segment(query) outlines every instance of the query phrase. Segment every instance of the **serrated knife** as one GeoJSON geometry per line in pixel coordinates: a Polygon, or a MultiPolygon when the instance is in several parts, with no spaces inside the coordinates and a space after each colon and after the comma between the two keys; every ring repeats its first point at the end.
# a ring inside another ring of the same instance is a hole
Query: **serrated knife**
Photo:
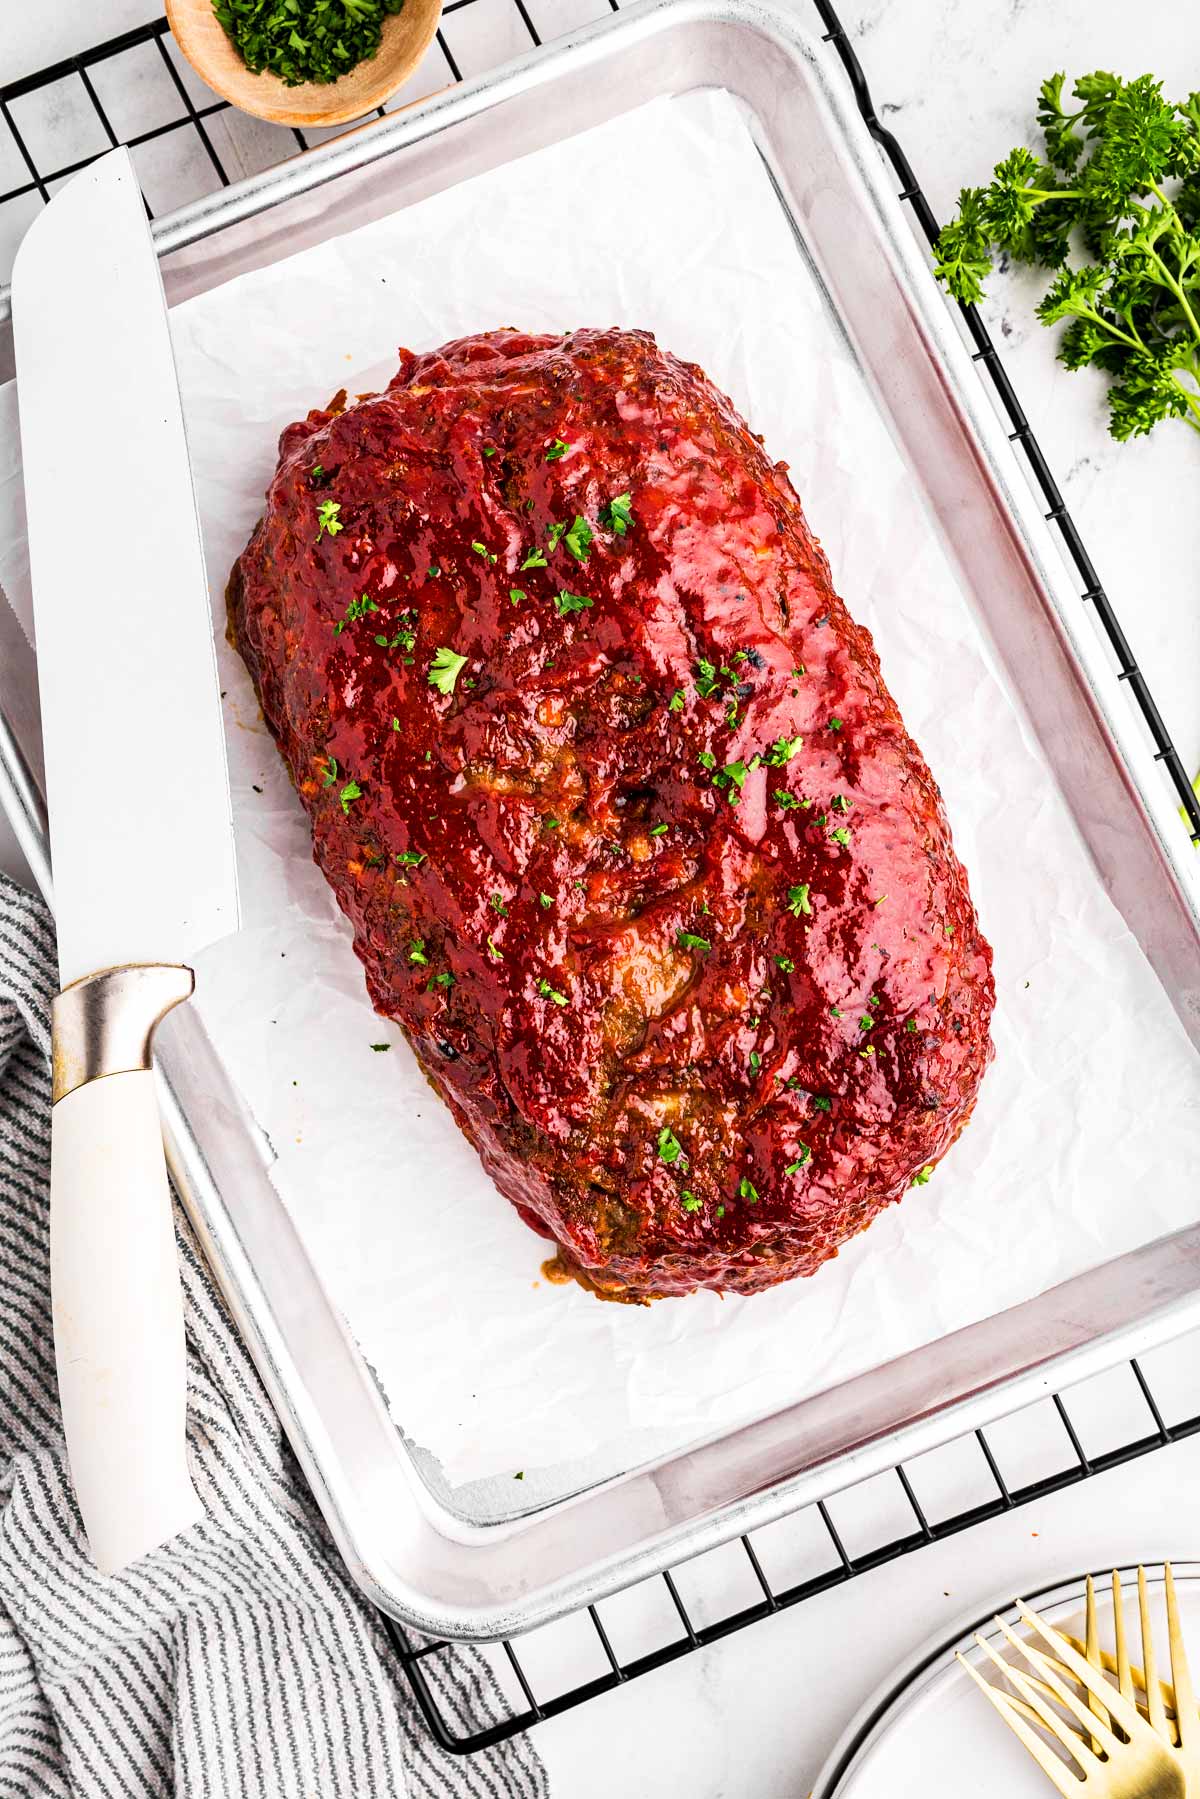
{"type": "Polygon", "coordinates": [[[233,834],[208,590],[163,288],[131,157],[119,149],[90,165],[52,199],[25,234],[13,273],[12,303],[61,989],[52,1009],[54,1087],[51,1172],[51,1270],[56,1358],[68,1460],[92,1556],[100,1570],[114,1573],[203,1516],[185,1458],[186,1372],[182,1304],[166,1169],[151,1066],[151,1037],[162,1015],[192,993],[194,953],[238,926],[233,834]]]}

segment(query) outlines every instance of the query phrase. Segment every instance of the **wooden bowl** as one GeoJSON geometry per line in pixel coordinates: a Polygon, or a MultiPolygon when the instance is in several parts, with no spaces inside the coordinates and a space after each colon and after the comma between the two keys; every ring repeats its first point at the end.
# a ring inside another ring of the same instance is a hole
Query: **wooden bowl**
{"type": "Polygon", "coordinates": [[[203,80],[222,97],[241,110],[282,126],[317,127],[337,125],[361,118],[389,99],[417,67],[437,31],[443,0],[405,0],[401,11],[384,19],[379,50],[331,84],[307,83],[290,87],[269,72],[252,73],[216,18],[211,0],[166,0],[166,16],[180,50],[203,80]]]}

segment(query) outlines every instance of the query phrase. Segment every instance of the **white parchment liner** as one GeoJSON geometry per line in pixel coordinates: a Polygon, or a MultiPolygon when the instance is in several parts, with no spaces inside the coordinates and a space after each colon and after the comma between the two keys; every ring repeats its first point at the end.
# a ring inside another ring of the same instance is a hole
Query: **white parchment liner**
{"type": "MultiPolygon", "coordinates": [[[[1023,724],[862,377],[798,250],[734,101],[711,92],[662,102],[178,306],[172,317],[220,644],[245,920],[241,935],[204,956],[196,1002],[278,1155],[276,1181],[410,1438],[438,1458],[453,1483],[497,1475],[489,1506],[503,1508],[518,1470],[523,1501],[569,1489],[581,1469],[607,1472],[768,1411],[1018,1301],[1195,1218],[1200,1117],[1196,1056],[1138,946],[1107,898],[1032,734],[1023,724]],[[311,858],[305,818],[261,721],[245,669],[224,643],[224,577],[258,516],[280,429],[344,385],[354,394],[386,382],[399,344],[419,349],[501,323],[553,331],[583,324],[650,327],[663,346],[702,365],[786,461],[851,611],[875,633],[886,677],[940,784],[996,965],[995,1057],[973,1124],[934,1176],[815,1277],[747,1300],[704,1294],[640,1309],[609,1305],[538,1279],[546,1248],[496,1194],[395,1030],[372,1016],[346,928],[311,858]]],[[[18,610],[28,608],[17,482],[0,479],[0,577],[18,610]]],[[[114,526],[136,530],[136,496],[114,496],[114,526]]],[[[147,745],[143,781],[170,745],[147,745]]]]}

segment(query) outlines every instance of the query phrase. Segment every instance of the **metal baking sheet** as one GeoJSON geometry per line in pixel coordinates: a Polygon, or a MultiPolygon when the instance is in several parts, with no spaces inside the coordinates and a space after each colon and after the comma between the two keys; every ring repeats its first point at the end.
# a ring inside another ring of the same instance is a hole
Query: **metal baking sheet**
{"type": "MultiPolygon", "coordinates": [[[[1106,880],[1194,1037],[1200,1039],[1200,933],[1192,852],[1151,769],[1134,714],[1106,700],[1111,675],[1020,474],[828,53],[786,15],[755,6],[658,0],[494,77],[358,132],[161,222],[157,232],[171,297],[193,293],[664,94],[720,84],[745,102],[782,205],[817,268],[1031,715],[1106,880]]],[[[1093,1370],[1195,1324],[1200,1316],[1200,1231],[1180,1234],[764,1421],[526,1517],[489,1523],[454,1510],[413,1465],[352,1338],[326,1296],[267,1176],[269,1157],[195,1017],[182,1012],[163,1039],[175,1165],[201,1236],[354,1574],[384,1609],[433,1634],[510,1635],[836,1489],[1093,1370]]],[[[11,738],[4,753],[12,809],[34,868],[46,869],[37,802],[11,738]]]]}

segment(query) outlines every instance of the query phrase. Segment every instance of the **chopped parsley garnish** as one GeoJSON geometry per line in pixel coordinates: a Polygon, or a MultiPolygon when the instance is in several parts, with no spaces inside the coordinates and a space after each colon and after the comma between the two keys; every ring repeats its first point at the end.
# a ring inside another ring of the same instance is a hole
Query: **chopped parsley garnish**
{"type": "Polygon", "coordinates": [[[828,722],[828,727],[831,731],[840,732],[843,727],[843,720],[838,717],[831,717],[828,722]]]}
{"type": "Polygon", "coordinates": [[[698,755],[698,762],[705,768],[711,771],[715,766],[715,757],[711,752],[705,751],[701,751],[698,755]]]}
{"type": "Polygon", "coordinates": [[[776,955],[773,960],[783,973],[790,973],[794,971],[795,965],[792,959],[783,955],[776,955]]]}
{"type": "Polygon", "coordinates": [[[485,941],[489,956],[493,961],[500,961],[504,959],[502,953],[496,944],[492,935],[488,935],[485,941]]]}
{"type": "Polygon", "coordinates": [[[565,590],[560,590],[554,601],[556,612],[561,616],[577,613],[593,607],[594,602],[591,598],[575,594],[565,590]]]}
{"type": "Polygon", "coordinates": [[[739,1196],[752,1203],[757,1203],[759,1196],[758,1192],[748,1177],[743,1176],[740,1180],[738,1190],[739,1196]]]}
{"type": "Polygon", "coordinates": [[[677,945],[682,948],[710,951],[712,946],[710,941],[696,934],[682,930],[677,933],[677,945]]]}
{"type": "Polygon", "coordinates": [[[685,703],[685,695],[683,689],[678,689],[673,693],[668,705],[668,710],[672,712],[677,712],[682,711],[685,703]]]}
{"type": "Polygon", "coordinates": [[[796,1174],[812,1160],[812,1152],[810,1147],[802,1142],[797,1142],[797,1158],[785,1168],[784,1173],[788,1176],[796,1174]]]}
{"type": "Polygon", "coordinates": [[[657,1142],[658,1155],[665,1164],[679,1163],[686,1168],[687,1158],[680,1142],[668,1126],[664,1126],[658,1135],[657,1142]]]}
{"type": "Polygon", "coordinates": [[[906,1021],[905,1028],[906,1032],[914,1035],[919,1028],[915,1019],[910,1018],[906,1021]]]}
{"type": "Polygon", "coordinates": [[[802,802],[785,790],[776,789],[773,793],[773,797],[780,807],[784,810],[800,809],[802,802]]]}
{"type": "Polygon", "coordinates": [[[377,1043],[372,1043],[370,1047],[375,1053],[380,1053],[389,1051],[391,1046],[389,1042],[381,1042],[377,1043]]]}
{"type": "Polygon", "coordinates": [[[320,541],[322,535],[327,534],[332,537],[345,529],[339,518],[340,503],[333,500],[325,500],[317,509],[318,530],[316,542],[320,541]]]}
{"type": "Polygon", "coordinates": [[[749,1065],[753,1073],[757,1073],[761,1066],[761,1057],[760,1053],[756,1051],[752,1051],[749,1056],[749,1065]]]}
{"type": "Polygon", "coordinates": [[[870,1030],[874,1028],[875,1024],[874,1018],[868,1014],[864,1014],[859,1021],[859,1027],[863,1030],[870,1030]]]}
{"type": "Polygon", "coordinates": [[[452,973],[445,971],[432,977],[427,985],[427,992],[438,986],[448,989],[455,984],[455,978],[452,973]]]}
{"type": "Polygon", "coordinates": [[[428,958],[425,952],[425,940],[415,938],[409,946],[409,962],[423,966],[428,966],[428,958]]]}
{"type": "Polygon", "coordinates": [[[485,458],[489,458],[494,457],[497,453],[497,447],[493,445],[485,445],[483,449],[482,453],[485,458]]]}
{"type": "Polygon", "coordinates": [[[659,822],[650,828],[649,834],[654,837],[661,836],[667,833],[670,827],[668,823],[664,822],[659,822]]]}
{"type": "Polygon", "coordinates": [[[538,568],[548,567],[547,558],[540,550],[535,549],[528,554],[520,567],[520,572],[538,568]]]}
{"type": "Polygon", "coordinates": [[[835,794],[830,802],[831,808],[844,814],[849,811],[853,802],[848,799],[842,794],[835,794]]]}
{"type": "Polygon", "coordinates": [[[723,1204],[719,1204],[716,1209],[716,1217],[719,1219],[725,1215],[725,1207],[723,1204]]]}
{"type": "Polygon", "coordinates": [[[839,1018],[843,1016],[841,1010],[835,1005],[831,1005],[830,1010],[830,1014],[832,1017],[839,1018]]]}
{"type": "Polygon", "coordinates": [[[514,587],[509,590],[510,602],[515,605],[527,598],[527,594],[525,590],[514,587]]]}
{"type": "Polygon", "coordinates": [[[813,1096],[813,1105],[816,1110],[828,1113],[832,1111],[832,1099],[826,1096],[813,1096]]]}
{"type": "Polygon", "coordinates": [[[787,902],[789,911],[795,916],[806,915],[812,915],[813,911],[810,899],[810,884],[800,884],[789,888],[787,902]]]}
{"type": "Polygon", "coordinates": [[[727,791],[730,805],[740,804],[740,793],[745,781],[747,770],[745,762],[738,760],[717,771],[712,778],[714,786],[727,791]]]}
{"type": "Polygon", "coordinates": [[[568,528],[566,521],[552,522],[549,528],[547,539],[548,547],[551,552],[555,550],[568,528]]]}
{"type": "Polygon", "coordinates": [[[929,1180],[934,1170],[934,1164],[925,1164],[915,1175],[912,1182],[913,1186],[926,1184],[929,1180]]]}
{"type": "Polygon", "coordinates": [[[682,1207],[685,1212],[693,1213],[703,1208],[703,1200],[689,1190],[683,1190],[680,1195],[682,1207]]]}
{"type": "Polygon", "coordinates": [[[379,611],[378,604],[365,594],[350,601],[347,607],[343,618],[334,625],[334,635],[342,634],[347,624],[357,622],[368,615],[379,611]]]}
{"type": "Polygon", "coordinates": [[[307,83],[330,84],[378,52],[387,15],[397,10],[391,0],[357,0],[353,6],[299,8],[279,0],[217,0],[212,10],[245,67],[257,74],[268,70],[289,88],[307,83]]]}
{"type": "Polygon", "coordinates": [[[426,858],[425,853],[412,851],[406,851],[395,854],[394,860],[401,865],[415,867],[420,865],[426,858]]]}
{"type": "Polygon", "coordinates": [[[848,827],[838,827],[830,832],[830,836],[831,840],[844,847],[849,847],[851,840],[851,833],[848,827]]]}
{"type": "Polygon", "coordinates": [[[803,737],[797,736],[791,739],[780,739],[775,742],[764,759],[768,766],[783,766],[797,754],[803,745],[803,737]]]}
{"type": "Polygon", "coordinates": [[[553,904],[553,899],[550,894],[543,892],[539,892],[538,898],[540,906],[544,909],[549,909],[553,904]]]}
{"type": "Polygon", "coordinates": [[[695,687],[698,694],[701,698],[708,698],[719,689],[719,681],[716,668],[711,662],[702,659],[697,662],[695,669],[696,675],[695,687]]]}
{"type": "Polygon", "coordinates": [[[586,519],[580,515],[576,515],[570,529],[565,532],[565,544],[571,555],[581,563],[587,561],[594,535],[586,519]]]}
{"type": "Polygon", "coordinates": [[[318,463],[312,466],[309,472],[311,479],[318,481],[322,479],[324,475],[324,470],[322,465],[318,463]]]}
{"type": "Polygon", "coordinates": [[[337,757],[327,756],[325,768],[322,775],[322,786],[327,787],[332,786],[337,777],[339,771],[337,757]]]}
{"type": "Polygon", "coordinates": [[[563,1007],[567,1006],[569,1002],[565,994],[553,988],[548,979],[542,978],[538,984],[538,991],[540,995],[549,999],[558,1006],[563,1007]]]}
{"type": "Polygon", "coordinates": [[[343,812],[348,815],[350,806],[353,801],[362,796],[363,791],[357,780],[352,778],[342,787],[339,798],[343,812]]]}
{"type": "Polygon", "coordinates": [[[627,492],[612,498],[599,512],[599,522],[604,529],[612,531],[615,535],[624,536],[627,532],[631,517],[631,495],[627,492]]]}
{"type": "Polygon", "coordinates": [[[877,1009],[881,1003],[880,995],[871,995],[867,1001],[867,1005],[873,1009],[877,1009]]]}
{"type": "Polygon", "coordinates": [[[441,645],[437,650],[428,670],[427,677],[428,683],[446,696],[453,693],[458,678],[467,661],[467,656],[459,654],[450,647],[441,645]]]}
{"type": "Polygon", "coordinates": [[[548,463],[561,459],[566,453],[569,446],[563,440],[556,438],[545,448],[544,458],[548,463]]]}
{"type": "Polygon", "coordinates": [[[427,571],[426,579],[434,579],[440,576],[441,571],[439,567],[431,564],[427,571]]]}
{"type": "Polygon", "coordinates": [[[488,563],[493,564],[497,561],[497,557],[496,553],[490,552],[482,542],[478,541],[473,541],[470,546],[473,551],[488,563]]]}
{"type": "Polygon", "coordinates": [[[507,908],[501,894],[497,892],[491,895],[489,901],[490,906],[501,916],[507,916],[507,908]]]}

